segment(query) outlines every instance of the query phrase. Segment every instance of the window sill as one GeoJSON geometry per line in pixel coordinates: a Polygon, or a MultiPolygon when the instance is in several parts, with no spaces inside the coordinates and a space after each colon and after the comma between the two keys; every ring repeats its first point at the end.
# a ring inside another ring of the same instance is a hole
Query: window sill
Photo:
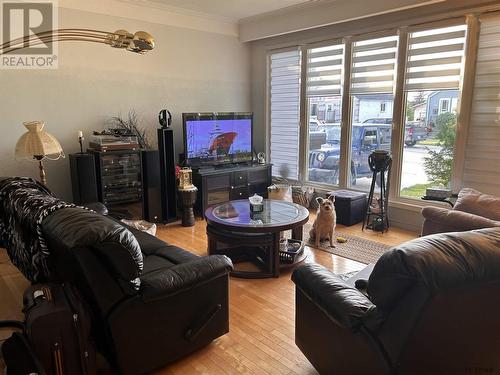
{"type": "MultiPolygon", "coordinates": [[[[389,207],[397,208],[414,212],[420,212],[423,207],[430,206],[439,207],[450,208],[450,204],[443,202],[422,200],[418,199],[414,199],[401,197],[394,198],[389,198],[389,207]]],[[[311,186],[312,187],[321,194],[325,194],[330,191],[335,190],[349,190],[366,193],[368,195],[367,191],[360,190],[352,188],[344,188],[337,186],[328,185],[319,183],[311,182],[307,182],[303,185],[311,186]]]]}
{"type": "Polygon", "coordinates": [[[405,209],[413,211],[417,211],[420,212],[423,207],[430,206],[447,208],[451,208],[449,204],[445,202],[434,201],[414,199],[401,197],[390,199],[389,205],[398,208],[405,209]]]}

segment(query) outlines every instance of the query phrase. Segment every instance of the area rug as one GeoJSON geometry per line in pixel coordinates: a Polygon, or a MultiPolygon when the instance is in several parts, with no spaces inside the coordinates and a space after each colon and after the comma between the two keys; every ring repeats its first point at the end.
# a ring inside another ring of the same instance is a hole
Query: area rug
{"type": "MultiPolygon", "coordinates": [[[[347,234],[336,231],[335,235],[343,237],[348,241],[343,243],[334,242],[335,247],[333,248],[329,246],[329,241],[323,241],[320,243],[319,250],[325,251],[336,255],[354,260],[365,264],[376,263],[379,258],[392,247],[377,242],[365,239],[360,237],[347,234]]],[[[305,224],[303,230],[305,244],[312,248],[316,248],[315,243],[310,241],[309,234],[312,224],[305,224]]]]}

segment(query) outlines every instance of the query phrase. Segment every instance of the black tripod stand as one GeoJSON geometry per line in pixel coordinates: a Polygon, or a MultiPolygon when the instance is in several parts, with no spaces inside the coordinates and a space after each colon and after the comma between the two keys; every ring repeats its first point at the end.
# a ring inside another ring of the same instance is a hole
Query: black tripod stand
{"type": "Polygon", "coordinates": [[[389,222],[387,213],[388,207],[388,197],[390,185],[390,176],[392,161],[392,157],[387,151],[381,150],[375,150],[368,158],[369,167],[373,174],[370,192],[369,194],[367,207],[363,222],[363,230],[365,228],[381,232],[385,232],[389,227],[389,222]],[[380,185],[380,198],[374,202],[374,194],[376,184],[380,185]]]}

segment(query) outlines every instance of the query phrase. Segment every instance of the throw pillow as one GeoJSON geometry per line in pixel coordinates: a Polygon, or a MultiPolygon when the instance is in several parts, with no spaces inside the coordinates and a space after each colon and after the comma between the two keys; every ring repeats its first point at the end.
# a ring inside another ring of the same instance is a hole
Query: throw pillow
{"type": "Polygon", "coordinates": [[[463,188],[460,192],[456,203],[454,207],[455,210],[472,213],[493,220],[500,220],[500,197],[482,193],[472,188],[463,188]]]}

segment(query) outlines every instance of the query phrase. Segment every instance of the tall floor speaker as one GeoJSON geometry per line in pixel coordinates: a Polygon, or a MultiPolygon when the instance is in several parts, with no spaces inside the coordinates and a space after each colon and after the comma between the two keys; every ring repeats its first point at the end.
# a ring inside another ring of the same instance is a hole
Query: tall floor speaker
{"type": "Polygon", "coordinates": [[[163,222],[162,203],[161,172],[159,150],[142,150],[141,153],[142,162],[143,206],[143,216],[145,220],[156,223],[163,222]]]}
{"type": "Polygon", "coordinates": [[[176,187],[175,164],[175,154],[174,145],[173,130],[169,128],[158,129],[158,144],[160,160],[160,176],[162,196],[161,203],[163,221],[172,221],[177,218],[176,197],[176,187]]]}
{"type": "Polygon", "coordinates": [[[76,153],[69,155],[72,186],[73,200],[74,203],[79,205],[88,203],[99,202],[96,171],[94,155],[90,153],[76,153]]]}

